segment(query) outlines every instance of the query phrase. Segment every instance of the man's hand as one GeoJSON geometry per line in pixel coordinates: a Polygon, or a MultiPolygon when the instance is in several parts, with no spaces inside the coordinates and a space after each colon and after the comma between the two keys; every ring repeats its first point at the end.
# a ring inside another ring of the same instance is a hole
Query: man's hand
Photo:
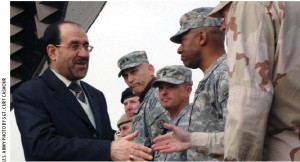
{"type": "Polygon", "coordinates": [[[133,133],[121,138],[117,140],[112,142],[111,147],[110,155],[112,160],[115,161],[126,161],[130,160],[131,161],[135,161],[152,160],[153,157],[150,154],[152,150],[151,149],[133,142],[130,141],[138,135],[138,131],[137,131],[133,133]]]}
{"type": "Polygon", "coordinates": [[[172,131],[172,132],[166,134],[155,138],[154,138],[153,142],[156,143],[152,145],[152,149],[161,153],[167,153],[178,152],[186,150],[190,148],[191,148],[190,140],[191,138],[191,133],[183,130],[178,127],[165,123],[164,124],[165,128],[166,128],[172,131]]]}

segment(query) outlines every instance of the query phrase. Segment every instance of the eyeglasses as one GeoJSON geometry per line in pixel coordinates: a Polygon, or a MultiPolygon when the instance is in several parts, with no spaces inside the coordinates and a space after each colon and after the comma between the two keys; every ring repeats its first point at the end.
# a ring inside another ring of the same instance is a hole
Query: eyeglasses
{"type": "Polygon", "coordinates": [[[84,45],[76,44],[73,44],[69,45],[54,45],[57,47],[62,47],[71,48],[74,52],[78,52],[81,48],[82,46],[87,52],[91,52],[92,51],[94,47],[90,45],[84,45]]]}

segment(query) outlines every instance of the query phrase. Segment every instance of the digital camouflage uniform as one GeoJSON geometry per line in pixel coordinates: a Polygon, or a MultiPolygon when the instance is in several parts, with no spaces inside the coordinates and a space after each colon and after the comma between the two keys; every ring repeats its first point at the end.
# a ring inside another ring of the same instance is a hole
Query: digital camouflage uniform
{"type": "Polygon", "coordinates": [[[161,121],[166,122],[168,122],[167,118],[165,114],[165,110],[161,105],[159,102],[158,90],[155,88],[151,87],[147,92],[144,99],[141,103],[137,109],[134,114],[133,126],[132,127],[132,132],[139,130],[139,134],[138,137],[134,138],[133,141],[137,143],[142,144],[148,147],[151,147],[152,143],[152,139],[156,137],[161,134],[162,134],[163,130],[163,127],[160,127],[161,123],[161,121]]]}
{"type": "MultiPolygon", "coordinates": [[[[148,147],[151,147],[153,138],[163,133],[163,128],[158,127],[161,125],[161,121],[166,121],[167,123],[167,118],[165,114],[165,109],[161,106],[159,102],[158,91],[156,88],[151,87],[152,81],[156,79],[154,77],[149,83],[145,89],[140,97],[140,103],[139,107],[135,110],[132,128],[132,132],[139,130],[139,133],[137,137],[132,140],[137,143],[142,144],[148,147]]],[[[135,67],[143,63],[148,63],[147,55],[145,51],[134,51],[122,57],[118,61],[118,67],[120,68],[119,77],[120,77],[123,71],[129,68],[135,67]]]]}
{"type": "MultiPolygon", "coordinates": [[[[287,161],[300,160],[300,53],[299,55],[300,48],[299,42],[300,34],[300,2],[240,2],[232,2],[230,10],[227,19],[228,58],[229,78],[229,96],[227,108],[228,112],[225,136],[225,156],[226,160],[262,160],[264,137],[266,136],[265,140],[266,146],[264,153],[265,160],[276,160],[287,161]]],[[[226,4],[226,2],[222,2],[212,11],[211,16],[216,17],[222,17],[219,12],[226,4]]]]}
{"type": "MultiPolygon", "coordinates": [[[[193,82],[192,79],[192,71],[188,68],[182,65],[169,65],[171,66],[166,66],[157,71],[157,78],[152,84],[153,87],[157,87],[161,82],[169,83],[177,85],[185,83],[189,83],[192,87],[193,82]]],[[[191,106],[189,103],[185,108],[181,110],[181,111],[173,120],[170,118],[170,114],[166,111],[165,113],[168,118],[168,123],[179,127],[184,130],[188,129],[191,112],[191,106]]],[[[156,152],[154,157],[154,161],[186,161],[187,159],[187,151],[183,151],[181,152],[177,152],[166,154],[161,154],[158,152],[156,152]]],[[[167,131],[163,133],[166,133],[170,131],[167,131]]]]}
{"type": "MultiPolygon", "coordinates": [[[[188,149],[187,154],[187,160],[191,161],[214,160],[220,160],[219,156],[223,154],[224,139],[223,135],[225,124],[227,111],[226,106],[228,95],[228,80],[227,67],[226,54],[217,59],[205,72],[204,78],[200,81],[197,89],[195,93],[195,96],[191,114],[189,129],[190,132],[198,132],[196,133],[192,133],[191,143],[193,147],[192,149],[188,149]],[[214,155],[218,152],[218,156],[214,155]]],[[[181,43],[181,38],[183,34],[193,28],[210,27],[220,27],[222,22],[221,19],[210,18],[206,16],[212,11],[213,8],[207,7],[194,9],[188,12],[181,17],[180,22],[181,28],[175,35],[170,38],[173,43],[181,43]]]]}
{"type": "MultiPolygon", "coordinates": [[[[191,105],[189,104],[182,110],[174,120],[172,120],[169,118],[170,121],[168,122],[171,124],[177,126],[182,129],[185,130],[187,130],[188,129],[191,112],[191,105]]],[[[157,152],[156,153],[154,157],[154,161],[187,161],[187,151],[183,151],[181,152],[177,152],[166,154],[161,154],[157,152]]],[[[167,111],[166,113],[168,114],[167,111]]]]}
{"type": "MultiPolygon", "coordinates": [[[[228,84],[227,65],[226,56],[225,54],[214,62],[209,69],[206,70],[204,74],[204,78],[200,81],[196,90],[194,98],[190,123],[189,127],[189,131],[194,132],[204,132],[209,133],[224,132],[225,125],[227,112],[226,106],[228,97],[228,84]]],[[[217,141],[219,142],[206,147],[202,148],[202,151],[208,153],[199,153],[192,149],[188,150],[188,160],[194,161],[205,160],[218,160],[209,155],[214,152],[215,147],[223,147],[223,141],[217,141]]],[[[209,138],[216,138],[214,134],[209,138]]]]}

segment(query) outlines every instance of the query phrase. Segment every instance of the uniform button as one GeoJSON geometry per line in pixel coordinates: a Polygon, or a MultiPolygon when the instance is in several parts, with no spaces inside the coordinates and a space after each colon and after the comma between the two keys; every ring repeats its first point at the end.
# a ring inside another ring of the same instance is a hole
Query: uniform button
{"type": "Polygon", "coordinates": [[[136,119],[136,121],[140,121],[141,117],[142,116],[137,116],[136,119]]]}

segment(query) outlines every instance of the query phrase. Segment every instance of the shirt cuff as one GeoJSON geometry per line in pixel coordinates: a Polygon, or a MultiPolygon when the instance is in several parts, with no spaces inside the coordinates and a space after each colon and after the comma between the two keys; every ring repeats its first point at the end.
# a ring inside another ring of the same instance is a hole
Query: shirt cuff
{"type": "Polygon", "coordinates": [[[195,148],[195,146],[198,150],[198,147],[207,147],[208,142],[209,138],[209,133],[193,132],[191,136],[191,142],[190,140],[192,148],[195,148]]]}

